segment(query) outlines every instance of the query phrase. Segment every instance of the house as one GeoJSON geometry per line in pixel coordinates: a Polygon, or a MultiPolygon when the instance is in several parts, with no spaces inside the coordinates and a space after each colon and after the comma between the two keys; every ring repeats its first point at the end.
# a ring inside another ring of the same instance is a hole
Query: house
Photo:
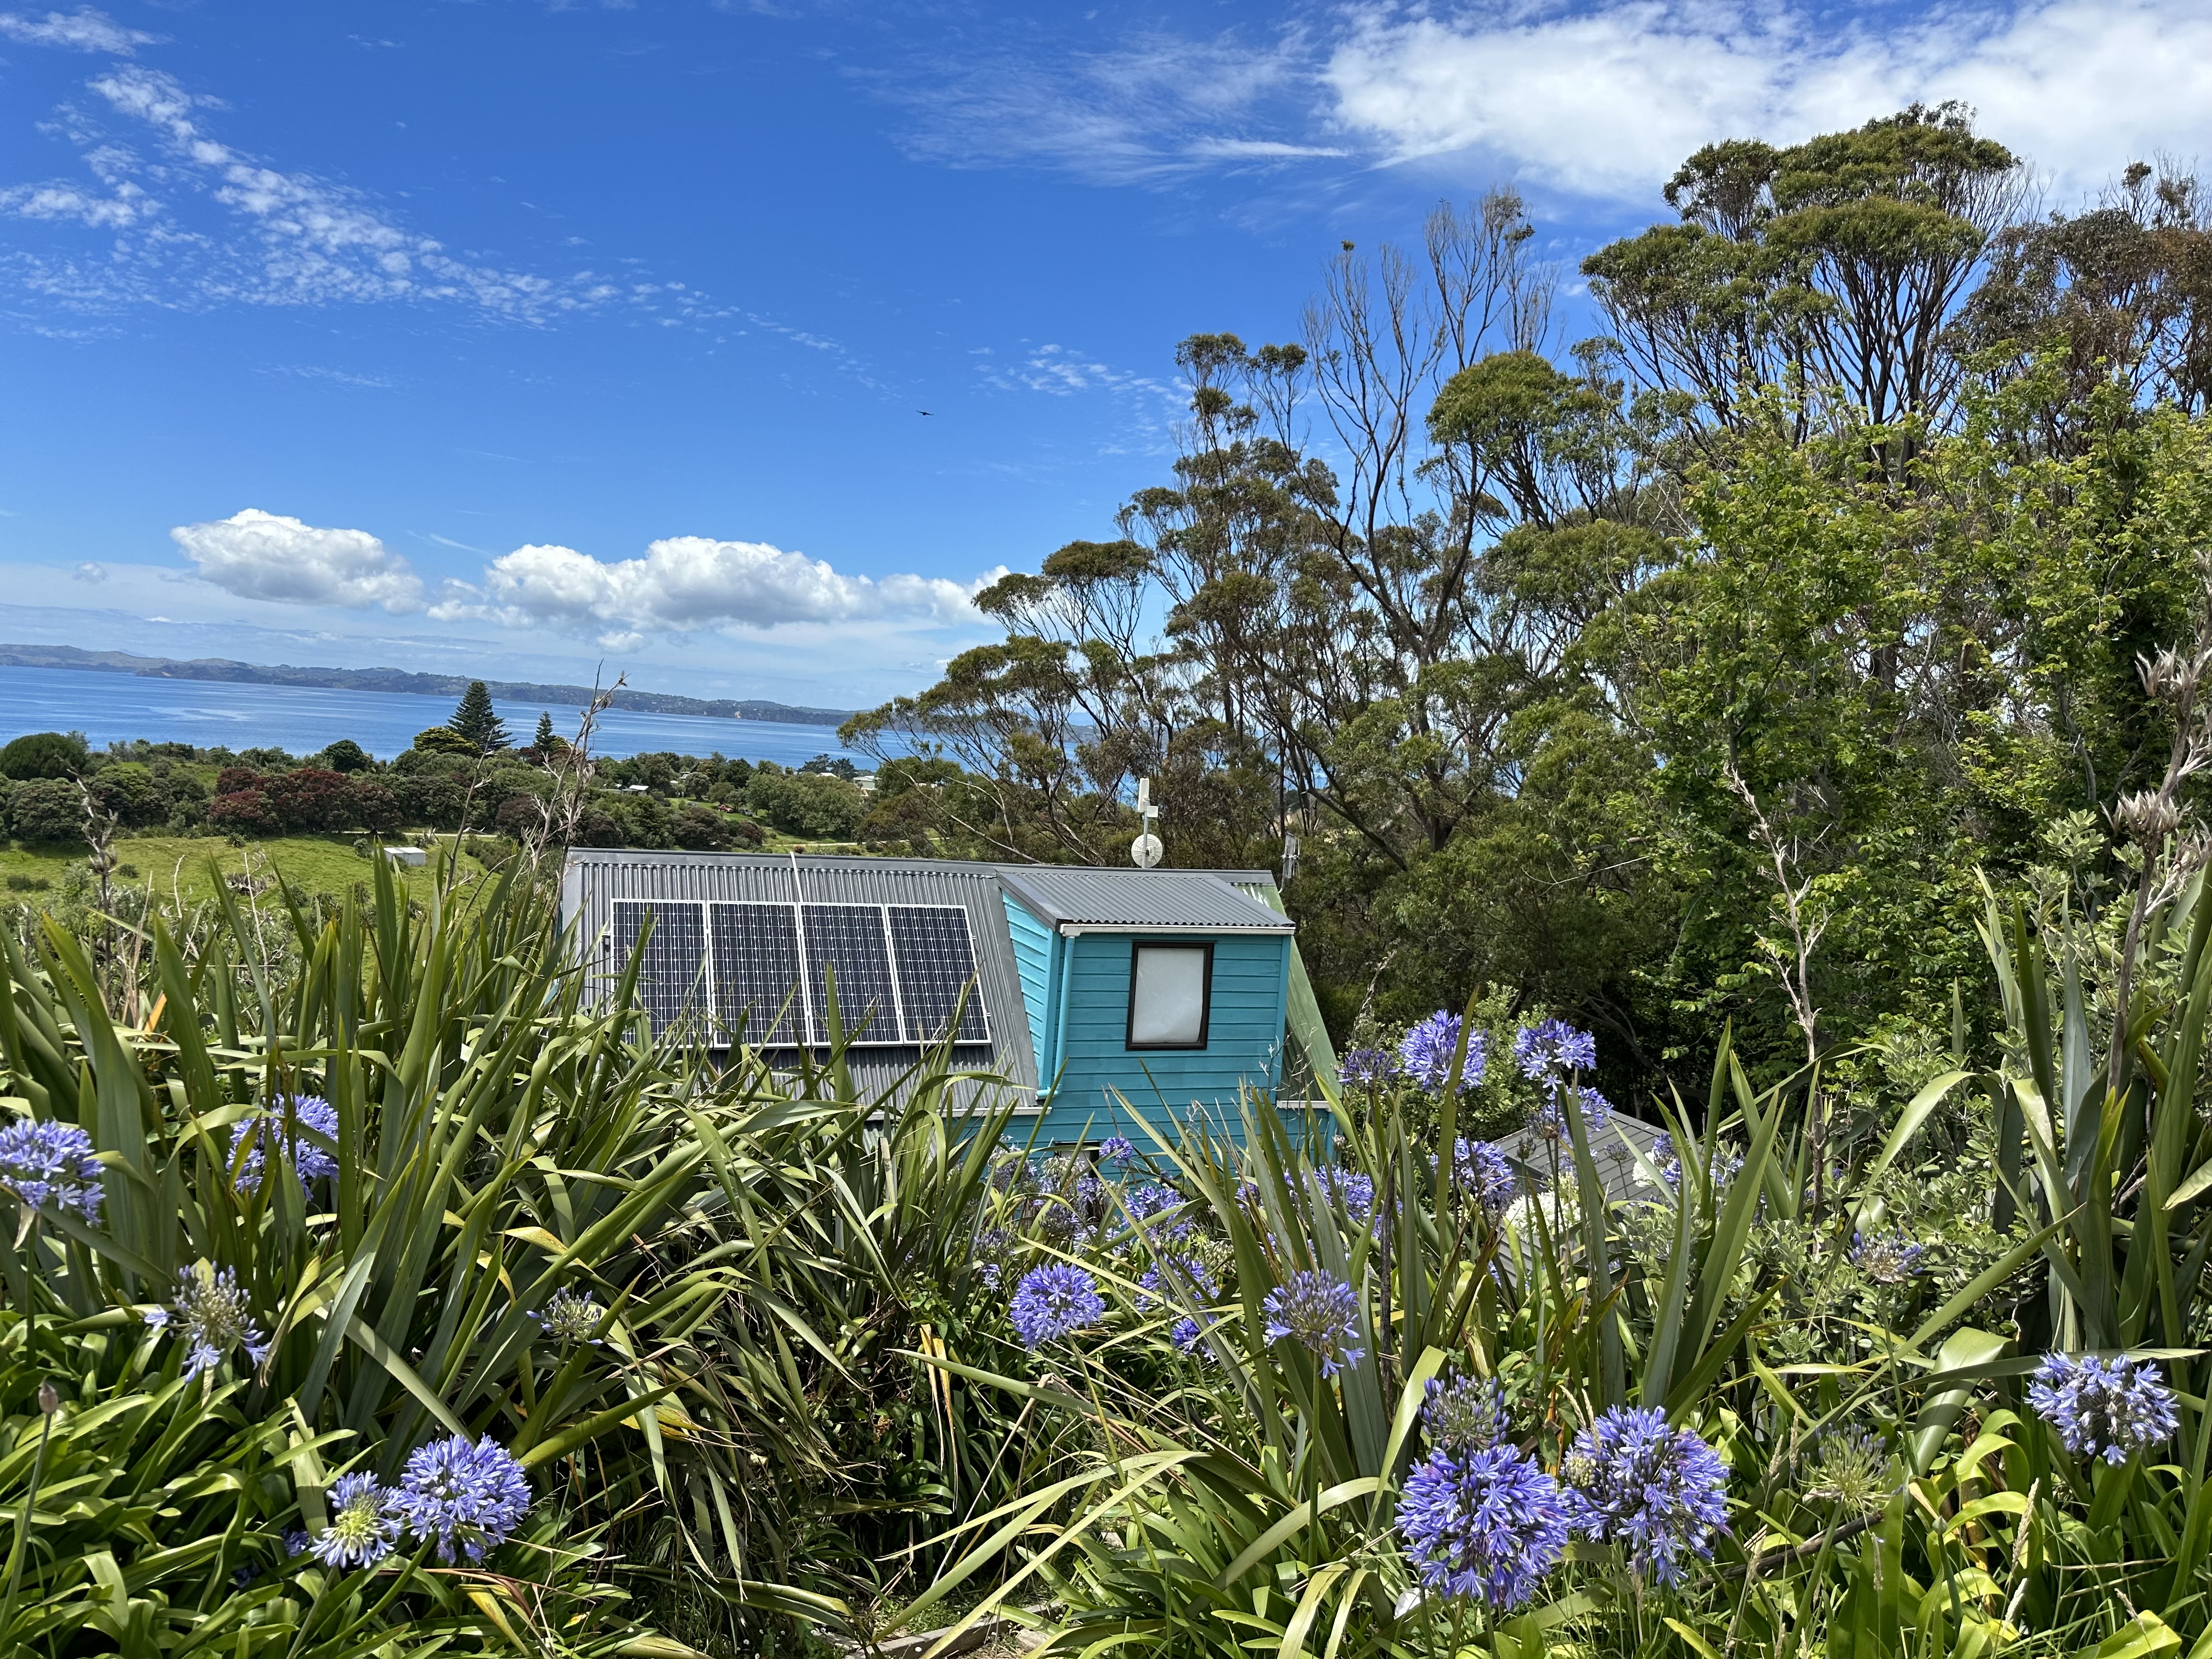
{"type": "Polygon", "coordinates": [[[771,1059],[824,1049],[839,1026],[855,1085],[865,1095],[896,1097],[927,1047],[951,1032],[956,1064],[1006,1079],[1041,1145],[1133,1130],[1133,1112],[1164,1127],[1194,1107],[1232,1127],[1246,1087],[1285,1102],[1316,1096],[1315,1079],[1335,1083],[1335,1059],[1272,878],[1266,872],[1075,868],[860,857],[571,850],[563,876],[562,916],[587,954],[596,994],[610,990],[644,935],[638,998],[657,1029],[690,1020],[711,1049],[749,1042],[771,1059]]]}

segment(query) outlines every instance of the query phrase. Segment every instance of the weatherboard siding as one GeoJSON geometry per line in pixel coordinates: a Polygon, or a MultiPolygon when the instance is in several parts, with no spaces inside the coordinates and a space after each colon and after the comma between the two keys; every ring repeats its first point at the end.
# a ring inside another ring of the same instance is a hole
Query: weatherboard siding
{"type": "Polygon", "coordinates": [[[1048,1083],[1052,1061],[1052,981],[1057,937],[1051,927],[1009,896],[1001,895],[1037,1068],[1048,1083]]]}
{"type": "Polygon", "coordinates": [[[1066,975],[1066,1028],[1040,1054],[1054,1054],[1061,1071],[1043,1124],[1043,1139],[1065,1141],[1108,1133],[1134,1108],[1164,1128],[1193,1103],[1233,1112],[1243,1086],[1273,1090],[1279,1075],[1291,941],[1285,934],[1216,937],[1207,1045],[1204,1049],[1130,1051],[1126,1046],[1133,943],[1148,935],[1085,932],[1063,942],[1061,972],[1066,975]]]}

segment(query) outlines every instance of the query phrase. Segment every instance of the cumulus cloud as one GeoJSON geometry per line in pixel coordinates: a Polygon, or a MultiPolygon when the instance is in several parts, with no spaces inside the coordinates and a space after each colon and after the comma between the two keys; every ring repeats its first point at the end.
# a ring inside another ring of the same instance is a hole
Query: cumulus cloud
{"type": "Polygon", "coordinates": [[[1718,137],[1753,135],[1783,142],[1854,125],[1917,100],[1961,100],[1978,109],[1979,127],[2027,156],[2071,191],[2093,187],[2132,159],[2197,145],[2212,134],[2212,15],[2193,0],[2079,0],[1931,9],[1911,22],[1892,13],[1851,26],[1814,8],[1650,0],[1572,8],[1555,3],[1530,9],[1456,12],[1367,4],[1348,10],[1322,73],[1330,92],[1329,124],[1387,161],[1407,162],[1459,155],[1583,196],[1644,200],[1688,152],[1718,137]]]}
{"type": "Polygon", "coordinates": [[[160,37],[121,26],[99,11],[82,7],[72,15],[50,10],[41,20],[16,13],[0,13],[0,35],[21,43],[125,56],[131,55],[137,46],[156,43],[160,37]]]}
{"type": "Polygon", "coordinates": [[[249,508],[224,520],[176,526],[169,533],[201,578],[239,597],[284,603],[364,610],[380,605],[388,612],[401,613],[423,609],[423,585],[403,557],[388,550],[377,537],[361,530],[316,527],[295,518],[249,508]]]}
{"type": "Polygon", "coordinates": [[[971,586],[908,574],[875,579],[838,573],[827,562],[760,543],[678,536],[651,543],[644,557],[607,562],[560,544],[528,545],[501,556],[487,567],[481,588],[453,584],[431,614],[442,619],[482,617],[512,626],[547,626],[592,635],[608,649],[633,649],[647,634],[681,634],[729,627],[764,629],[799,623],[834,624],[873,622],[947,625],[975,622],[972,596],[1000,573],[993,573],[971,586]]]}

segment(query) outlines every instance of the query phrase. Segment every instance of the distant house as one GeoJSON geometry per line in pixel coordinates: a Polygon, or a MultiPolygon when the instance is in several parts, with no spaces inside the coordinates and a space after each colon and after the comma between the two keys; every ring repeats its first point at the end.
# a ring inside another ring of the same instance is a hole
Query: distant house
{"type": "Polygon", "coordinates": [[[574,850],[565,869],[562,912],[588,952],[597,995],[612,988],[642,933],[647,939],[637,997],[657,1029],[690,1020],[712,1048],[747,1042],[775,1059],[825,1048],[840,1024],[856,1087],[890,1094],[957,1018],[955,1061],[1006,1079],[1043,1144],[1131,1130],[1133,1111],[1164,1127],[1194,1106],[1233,1126],[1240,1092],[1249,1086],[1282,1101],[1316,1095],[1315,1079],[1335,1082],[1335,1059],[1272,878],[1265,872],[1074,868],[855,857],[574,850]]]}

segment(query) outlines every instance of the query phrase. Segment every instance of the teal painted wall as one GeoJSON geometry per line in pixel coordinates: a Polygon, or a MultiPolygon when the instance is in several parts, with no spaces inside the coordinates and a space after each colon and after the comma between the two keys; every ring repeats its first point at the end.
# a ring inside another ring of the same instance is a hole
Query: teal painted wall
{"type": "MultiPolygon", "coordinates": [[[[1147,936],[1091,933],[1060,940],[1057,972],[1065,978],[1045,999],[1047,1042],[1038,1047],[1039,1075],[1049,1085],[1056,1066],[1060,1075],[1039,1137],[1043,1141],[1068,1141],[1127,1128],[1131,1107],[1164,1127],[1194,1102],[1224,1109],[1232,1127],[1241,1085],[1272,1089],[1278,1081],[1292,942],[1286,934],[1216,938],[1206,1048],[1131,1052],[1125,1047],[1133,938],[1147,936]],[[1125,1108],[1110,1091],[1127,1097],[1125,1108]]],[[[1039,927],[1023,907],[1009,902],[1009,919],[1021,952],[1019,918],[1039,927]]]]}
{"type": "Polygon", "coordinates": [[[1053,972],[1060,940],[1054,930],[1011,897],[1001,893],[1024,1000],[1040,1087],[1049,1089],[1052,1077],[1053,972]]]}

